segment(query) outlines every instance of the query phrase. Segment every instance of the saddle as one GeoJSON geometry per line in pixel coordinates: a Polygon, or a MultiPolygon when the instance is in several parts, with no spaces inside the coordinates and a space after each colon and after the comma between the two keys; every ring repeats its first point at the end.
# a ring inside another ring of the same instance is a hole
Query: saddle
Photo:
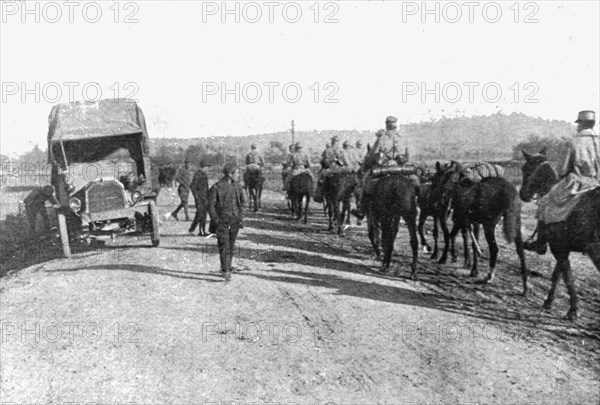
{"type": "Polygon", "coordinates": [[[420,168],[413,165],[392,165],[388,166],[377,167],[372,169],[372,178],[377,178],[393,174],[398,174],[407,176],[414,175],[418,175],[420,168]]]}

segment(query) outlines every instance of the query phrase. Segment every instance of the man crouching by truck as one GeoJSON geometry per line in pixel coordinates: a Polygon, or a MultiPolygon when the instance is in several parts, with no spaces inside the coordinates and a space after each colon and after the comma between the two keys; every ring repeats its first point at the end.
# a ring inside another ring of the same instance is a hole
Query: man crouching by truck
{"type": "Polygon", "coordinates": [[[45,204],[47,201],[53,204],[54,208],[59,208],[60,206],[54,195],[54,187],[50,185],[34,189],[23,201],[29,225],[29,231],[30,237],[34,237],[36,235],[37,227],[36,228],[38,212],[42,216],[45,228],[46,231],[50,230],[50,222],[45,204]]]}

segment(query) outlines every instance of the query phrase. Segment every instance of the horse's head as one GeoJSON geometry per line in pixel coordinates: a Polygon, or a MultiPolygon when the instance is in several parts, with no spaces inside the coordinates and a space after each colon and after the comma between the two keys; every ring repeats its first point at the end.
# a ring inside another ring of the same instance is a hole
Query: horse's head
{"type": "Polygon", "coordinates": [[[459,166],[458,163],[453,161],[447,164],[440,164],[440,162],[436,162],[436,170],[431,179],[431,200],[438,203],[445,205],[450,197],[452,192],[456,186],[453,180],[453,178],[457,172],[459,166]]]}
{"type": "Polygon", "coordinates": [[[550,164],[546,161],[546,150],[544,149],[538,153],[531,154],[523,150],[522,152],[526,161],[522,168],[522,186],[520,192],[520,197],[523,201],[528,202],[535,198],[535,195],[544,196],[557,181],[557,177],[556,173],[550,164]]]}

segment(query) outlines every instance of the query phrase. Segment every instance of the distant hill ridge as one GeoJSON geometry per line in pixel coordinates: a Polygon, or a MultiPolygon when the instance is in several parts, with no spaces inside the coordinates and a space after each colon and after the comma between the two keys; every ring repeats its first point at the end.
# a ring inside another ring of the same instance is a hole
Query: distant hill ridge
{"type": "MultiPolygon", "coordinates": [[[[399,125],[399,130],[410,146],[411,160],[449,159],[466,160],[475,160],[480,159],[497,160],[510,159],[512,155],[512,147],[534,136],[556,138],[566,137],[574,131],[572,124],[565,121],[541,119],[520,113],[505,114],[497,113],[490,116],[475,116],[471,117],[443,118],[433,121],[399,125]]],[[[228,154],[241,156],[250,149],[250,144],[256,144],[259,150],[266,151],[274,140],[288,146],[291,142],[290,131],[246,136],[214,136],[184,139],[178,138],[154,138],[150,135],[152,151],[163,145],[175,145],[184,149],[195,144],[211,145],[211,149],[221,149],[228,154]]],[[[378,127],[376,124],[372,130],[330,130],[296,131],[295,141],[301,143],[309,153],[316,154],[321,152],[332,136],[337,135],[341,142],[348,140],[353,143],[360,139],[366,148],[367,143],[374,144],[376,130],[382,127],[383,123],[378,127]]]]}

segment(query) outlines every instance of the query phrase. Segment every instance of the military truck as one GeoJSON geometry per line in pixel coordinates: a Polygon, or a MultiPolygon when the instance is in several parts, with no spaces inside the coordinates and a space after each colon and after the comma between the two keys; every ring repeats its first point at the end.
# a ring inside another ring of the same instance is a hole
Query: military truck
{"type": "Polygon", "coordinates": [[[115,239],[119,235],[132,233],[148,234],[153,246],[158,246],[160,241],[159,218],[156,202],[157,193],[153,178],[149,156],[149,142],[144,115],[135,101],[128,99],[107,99],[96,101],[80,101],[57,105],[52,108],[49,118],[48,147],[48,158],[52,168],[51,183],[54,187],[60,207],[57,211],[58,227],[64,257],[71,257],[71,244],[75,241],[91,243],[94,238],[115,239]]]}

